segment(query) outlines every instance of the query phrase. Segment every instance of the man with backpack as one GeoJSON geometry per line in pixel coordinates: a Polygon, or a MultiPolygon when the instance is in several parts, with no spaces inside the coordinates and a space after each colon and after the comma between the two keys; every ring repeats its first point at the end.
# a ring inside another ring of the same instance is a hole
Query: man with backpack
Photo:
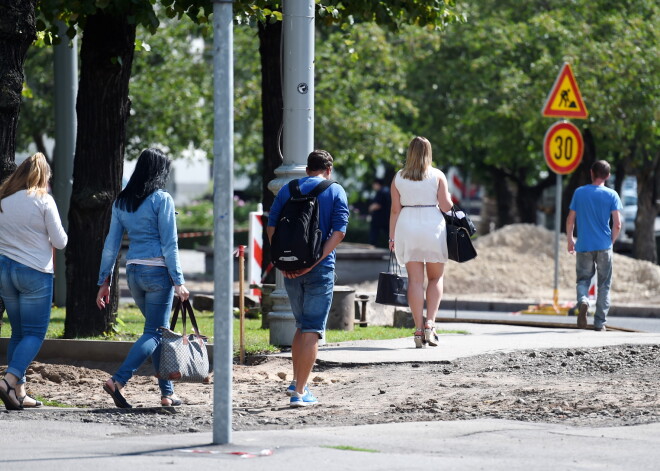
{"type": "Polygon", "coordinates": [[[319,402],[306,385],[317,356],[318,340],[323,337],[332,300],[334,284],[335,249],[344,238],[348,223],[349,211],[345,191],[338,183],[331,180],[333,157],[326,150],[314,150],[308,155],[306,171],[307,176],[282,187],[275,198],[269,214],[267,233],[271,244],[273,263],[284,274],[284,282],[296,323],[296,330],[292,343],[293,381],[286,391],[292,407],[303,407],[319,402]]]}

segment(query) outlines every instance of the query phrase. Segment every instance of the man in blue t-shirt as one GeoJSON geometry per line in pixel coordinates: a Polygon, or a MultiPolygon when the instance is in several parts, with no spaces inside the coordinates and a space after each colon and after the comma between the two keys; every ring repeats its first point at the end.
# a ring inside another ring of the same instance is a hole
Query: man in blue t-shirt
{"type": "Polygon", "coordinates": [[[597,291],[596,310],[594,318],[594,328],[598,331],[606,331],[605,324],[610,305],[610,289],[612,274],[612,247],[621,230],[622,224],[620,212],[623,208],[618,194],[604,185],[610,174],[610,166],[604,159],[593,163],[590,171],[592,183],[578,188],[573,195],[566,223],[566,231],[568,242],[568,252],[576,255],[576,261],[578,316],[577,322],[578,328],[587,328],[587,313],[589,305],[588,293],[592,278],[597,272],[597,291]],[[576,222],[578,237],[576,242],[573,235],[576,222]],[[612,228],[610,228],[610,217],[612,221],[612,228]]]}
{"type": "MultiPolygon", "coordinates": [[[[296,330],[292,343],[293,380],[286,391],[290,399],[290,407],[299,407],[313,405],[318,402],[308,389],[307,382],[317,356],[318,340],[323,337],[333,295],[335,271],[335,249],[344,238],[348,224],[349,212],[345,191],[338,183],[334,183],[317,196],[319,207],[319,228],[322,234],[323,248],[321,257],[312,267],[294,271],[283,271],[284,282],[296,323],[296,330]]],[[[333,168],[333,159],[330,153],[324,150],[314,150],[308,155],[306,171],[308,176],[299,180],[300,192],[305,195],[325,179],[330,180],[333,168]]],[[[279,191],[270,210],[267,229],[268,239],[272,241],[280,214],[284,205],[290,197],[289,186],[285,185],[279,191]]]]}

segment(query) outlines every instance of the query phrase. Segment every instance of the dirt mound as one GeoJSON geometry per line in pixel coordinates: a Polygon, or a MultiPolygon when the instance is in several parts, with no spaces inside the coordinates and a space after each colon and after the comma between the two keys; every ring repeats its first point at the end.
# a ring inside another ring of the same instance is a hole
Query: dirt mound
{"type": "MultiPolygon", "coordinates": [[[[464,297],[485,299],[502,297],[534,300],[540,302],[552,301],[554,282],[554,232],[538,226],[529,224],[513,224],[476,239],[475,244],[479,256],[474,260],[463,264],[450,263],[446,264],[445,289],[445,298],[464,297]]],[[[614,253],[614,271],[611,293],[613,303],[651,304],[660,302],[660,266],[614,253]]],[[[561,233],[559,241],[559,287],[560,301],[573,301],[575,297],[575,256],[568,253],[566,235],[561,233]]]]}

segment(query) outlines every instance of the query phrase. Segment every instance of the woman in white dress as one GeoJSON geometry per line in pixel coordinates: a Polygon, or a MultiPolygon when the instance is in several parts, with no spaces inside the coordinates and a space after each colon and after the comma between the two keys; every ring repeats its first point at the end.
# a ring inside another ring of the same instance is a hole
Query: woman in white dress
{"type": "Polygon", "coordinates": [[[435,320],[443,292],[444,265],[448,258],[446,238],[446,225],[441,211],[449,211],[453,205],[444,173],[432,166],[432,151],[430,142],[425,137],[415,137],[409,144],[405,165],[395,176],[391,185],[391,211],[389,237],[389,248],[395,252],[398,263],[405,266],[408,276],[408,288],[407,295],[416,328],[414,339],[416,348],[421,348],[426,344],[437,346],[438,340],[435,330],[435,320]],[[424,270],[425,266],[428,280],[426,291],[427,316],[425,323],[423,318],[424,298],[424,270]]]}

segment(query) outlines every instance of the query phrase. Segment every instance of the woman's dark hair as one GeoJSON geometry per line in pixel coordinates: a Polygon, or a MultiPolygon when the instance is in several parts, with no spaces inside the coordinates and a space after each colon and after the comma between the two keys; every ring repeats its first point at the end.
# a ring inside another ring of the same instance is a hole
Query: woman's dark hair
{"type": "Polygon", "coordinates": [[[157,190],[163,188],[169,176],[171,162],[162,151],[152,148],[148,148],[141,153],[138,159],[135,169],[126,186],[119,194],[115,203],[118,208],[130,212],[135,212],[147,197],[157,190]]]}

